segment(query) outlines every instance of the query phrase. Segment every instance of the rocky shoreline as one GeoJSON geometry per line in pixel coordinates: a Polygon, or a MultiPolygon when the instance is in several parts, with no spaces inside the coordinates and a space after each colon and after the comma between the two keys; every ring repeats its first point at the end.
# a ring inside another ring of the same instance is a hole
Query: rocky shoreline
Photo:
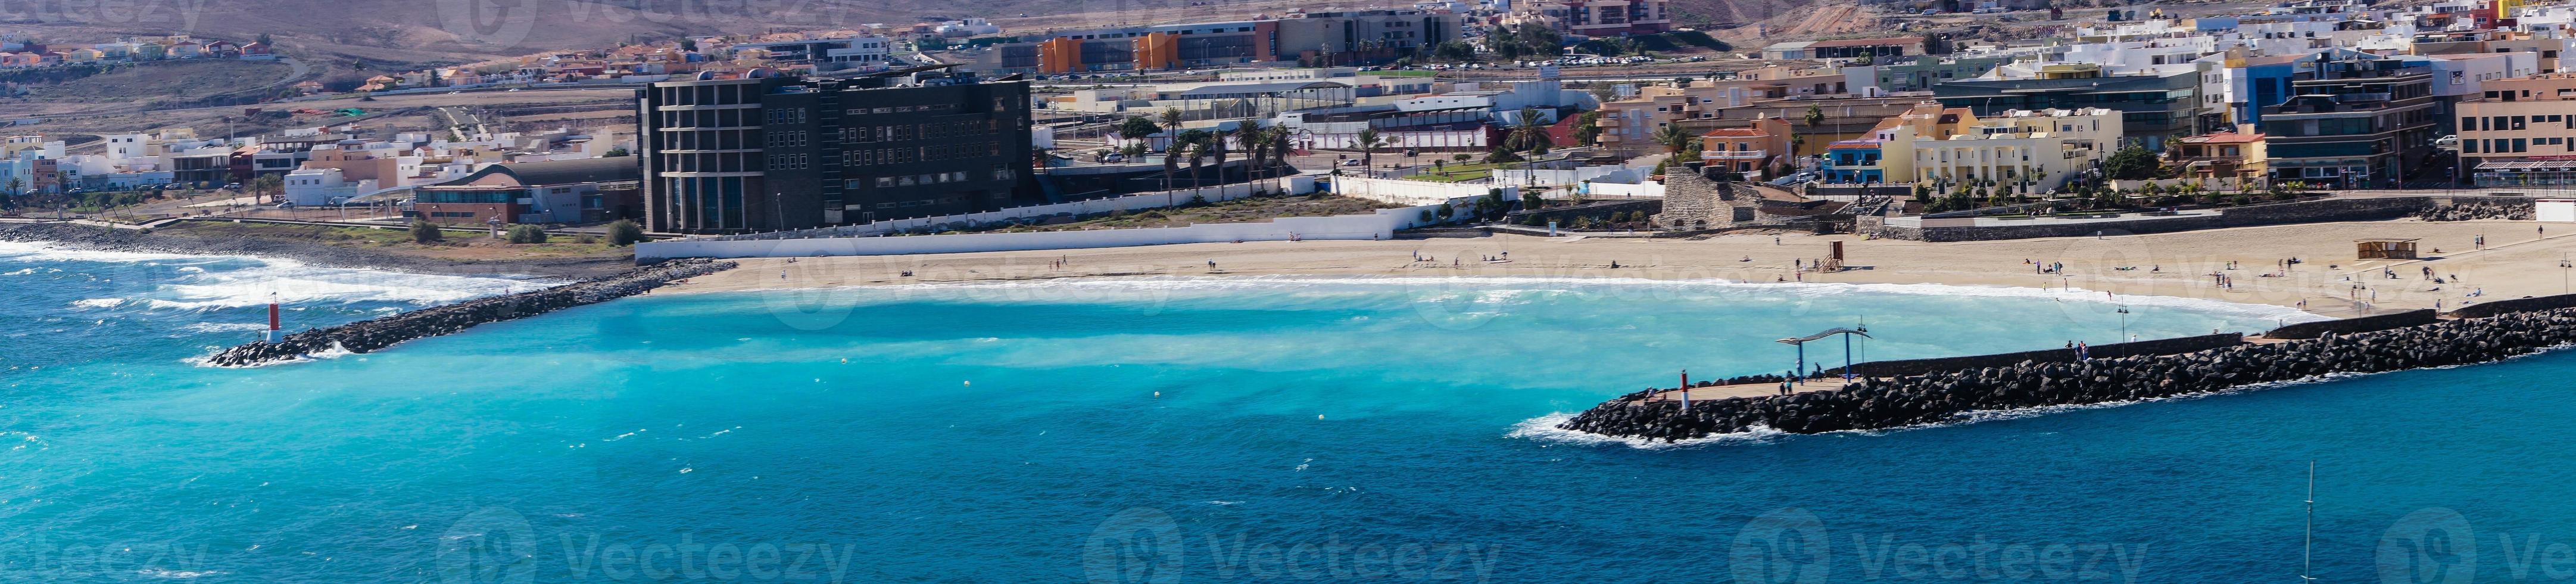
{"type": "Polygon", "coordinates": [[[457,261],[290,239],[246,236],[205,237],[190,234],[186,227],[154,230],[113,229],[66,223],[35,223],[31,224],[0,224],[0,242],[31,242],[102,251],[254,256],[287,259],[327,267],[374,269],[418,273],[473,276],[513,275],[567,278],[605,277],[633,269],[631,259],[603,257],[457,261]]]}
{"type": "Polygon", "coordinates": [[[737,264],[698,259],[673,261],[637,269],[617,276],[596,278],[535,291],[483,298],[337,326],[296,332],[275,343],[263,341],[233,347],[206,359],[205,364],[228,367],[254,366],[298,359],[334,351],[369,353],[406,341],[462,331],[481,324],[514,319],[641,294],[677,280],[729,269],[737,264]]]}
{"type": "Polygon", "coordinates": [[[1867,379],[1838,390],[1771,396],[1695,400],[1687,411],[1674,401],[1642,401],[1650,392],[1630,394],[1582,412],[1557,428],[1608,436],[1674,441],[1767,428],[1798,434],[1894,428],[1953,421],[1970,412],[2118,402],[2216,392],[2255,384],[2294,381],[2334,373],[2367,373],[2490,362],[2576,342],[2576,309],[2561,308],[2450,320],[2373,332],[2326,335],[2312,339],[2235,346],[2171,355],[2144,355],[2074,362],[2033,362],[1883,379],[1867,379]]]}

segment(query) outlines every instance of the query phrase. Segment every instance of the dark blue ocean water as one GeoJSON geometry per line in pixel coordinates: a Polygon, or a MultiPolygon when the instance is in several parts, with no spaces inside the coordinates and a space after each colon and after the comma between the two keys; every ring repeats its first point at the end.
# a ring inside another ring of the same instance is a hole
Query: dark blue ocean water
{"type": "MultiPolygon", "coordinates": [[[[50,251],[23,245],[0,252],[0,542],[0,581],[403,582],[705,581],[984,582],[1431,581],[1774,582],[1935,581],[2288,582],[2300,573],[2307,464],[2318,465],[2314,573],[2335,582],[2482,582],[2576,577],[2576,493],[2560,460],[2576,430],[2566,356],[2298,384],[2245,393],[2018,416],[1876,434],[1754,435],[1654,446],[1569,437],[1547,426],[1602,399],[1675,377],[1754,374],[1787,367],[1795,355],[1772,340],[1866,320],[1876,336],[1858,358],[1896,358],[2117,341],[2122,320],[2099,297],[2020,290],[1529,280],[1176,280],[647,296],[480,328],[378,352],[248,370],[200,367],[189,360],[250,339],[270,293],[288,303],[291,326],[321,326],[531,285],[525,282],[323,269],[265,260],[50,251]]],[[[2270,308],[2133,298],[2126,330],[2148,337],[2262,329],[2297,315],[2270,308]]]]}

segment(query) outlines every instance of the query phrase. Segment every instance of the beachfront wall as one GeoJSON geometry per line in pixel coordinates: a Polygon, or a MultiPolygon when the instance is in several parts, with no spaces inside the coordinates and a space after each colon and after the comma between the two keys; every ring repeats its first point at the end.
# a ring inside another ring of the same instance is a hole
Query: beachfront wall
{"type": "Polygon", "coordinates": [[[2451,315],[2464,318],[2483,318],[2511,312],[2521,312],[2550,310],[2564,308],[2576,308],[2576,294],[2558,295],[2499,300],[2461,306],[2451,311],[2451,315]]]}
{"type": "MultiPolygon", "coordinates": [[[[865,224],[758,233],[699,237],[692,240],[738,241],[828,237],[865,237],[917,231],[946,230],[963,230],[999,223],[1025,222],[1055,218],[1084,218],[1104,215],[1116,211],[1139,211],[1188,204],[1195,197],[1211,202],[1236,200],[1270,193],[1271,181],[1256,182],[1176,190],[1046,205],[1009,208],[986,212],[919,218],[883,220],[865,224]]],[[[1314,176],[1299,175],[1284,178],[1279,184],[1287,195],[1310,194],[1318,188],[1314,176]]]]}
{"type": "Polygon", "coordinates": [[[1257,223],[1198,224],[1187,227],[875,237],[806,238],[769,240],[680,240],[637,243],[636,262],[645,263],[672,258],[819,257],[1082,249],[1195,243],[1312,240],[1369,240],[1392,239],[1395,231],[1436,223],[1438,218],[1425,222],[1426,213],[1436,213],[1437,205],[1380,210],[1372,214],[1319,217],[1285,217],[1257,223]]]}
{"type": "Polygon", "coordinates": [[[1956,218],[1888,217],[1873,233],[1881,237],[1934,242],[1971,241],[2164,233],[2236,227],[2328,222],[2384,220],[2402,218],[2451,202],[2481,200],[2485,197],[2384,197],[2322,200],[2266,204],[2164,216],[2130,213],[2091,219],[2047,218],[2013,220],[1956,218]]]}
{"type": "MultiPolygon", "coordinates": [[[[2071,347],[2012,353],[1866,362],[1852,365],[1851,369],[1861,376],[1884,377],[1916,375],[1991,367],[2009,367],[2024,363],[2077,362],[2077,351],[2071,347]]],[[[2243,333],[2218,334],[2098,345],[2087,347],[2087,354],[2096,360],[2135,356],[2180,354],[2243,344],[2243,333]]],[[[1828,375],[1840,375],[1841,367],[1826,368],[1828,375]]]]}
{"type": "Polygon", "coordinates": [[[2329,334],[2354,334],[2402,328],[2429,324],[2438,320],[2439,313],[2431,309],[2416,310],[2353,318],[2291,324],[2263,333],[2264,338],[2277,339],[2313,339],[2329,334]]]}
{"type": "Polygon", "coordinates": [[[1517,187],[1496,187],[1478,184],[1464,184],[1341,176],[1332,179],[1330,187],[1335,195],[1367,199],[1392,204],[1413,206],[1436,205],[1463,198],[1481,197],[1498,190],[1505,201],[1518,200],[1517,187]]]}

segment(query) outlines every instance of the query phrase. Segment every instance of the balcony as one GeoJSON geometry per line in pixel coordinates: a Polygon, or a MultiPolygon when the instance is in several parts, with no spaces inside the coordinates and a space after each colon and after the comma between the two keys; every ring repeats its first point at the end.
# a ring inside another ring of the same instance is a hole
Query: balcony
{"type": "Polygon", "coordinates": [[[1735,151],[1702,151],[1702,160],[1713,161],[1760,161],[1769,158],[1766,150],[1739,150],[1735,151]]]}

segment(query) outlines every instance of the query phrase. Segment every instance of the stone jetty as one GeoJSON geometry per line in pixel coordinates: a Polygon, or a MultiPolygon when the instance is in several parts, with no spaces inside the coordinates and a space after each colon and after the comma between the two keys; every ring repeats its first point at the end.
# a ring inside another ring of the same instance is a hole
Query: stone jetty
{"type": "MultiPolygon", "coordinates": [[[[1677,401],[1649,400],[1654,390],[1630,394],[1582,412],[1558,428],[1602,435],[1672,441],[1741,432],[1762,427],[1793,433],[1880,429],[1955,421],[1968,412],[2119,402],[2222,391],[2254,384],[2292,381],[2333,373],[2367,373],[2495,361],[2576,342],[2576,309],[2549,308],[2411,325],[2367,332],[2331,333],[2307,339],[2242,344],[2170,355],[2136,355],[2080,361],[2022,361],[2016,364],[1861,380],[1839,390],[1693,401],[1687,411],[1677,401]]],[[[2564,305],[2549,297],[2533,303],[2564,305]]]]}
{"type": "Polygon", "coordinates": [[[337,326],[294,333],[275,343],[263,341],[232,347],[207,359],[208,365],[238,367],[286,361],[335,350],[366,354],[409,340],[458,332],[482,324],[527,317],[644,293],[673,281],[729,269],[736,264],[698,259],[671,261],[618,274],[533,291],[476,299],[337,326]]]}

